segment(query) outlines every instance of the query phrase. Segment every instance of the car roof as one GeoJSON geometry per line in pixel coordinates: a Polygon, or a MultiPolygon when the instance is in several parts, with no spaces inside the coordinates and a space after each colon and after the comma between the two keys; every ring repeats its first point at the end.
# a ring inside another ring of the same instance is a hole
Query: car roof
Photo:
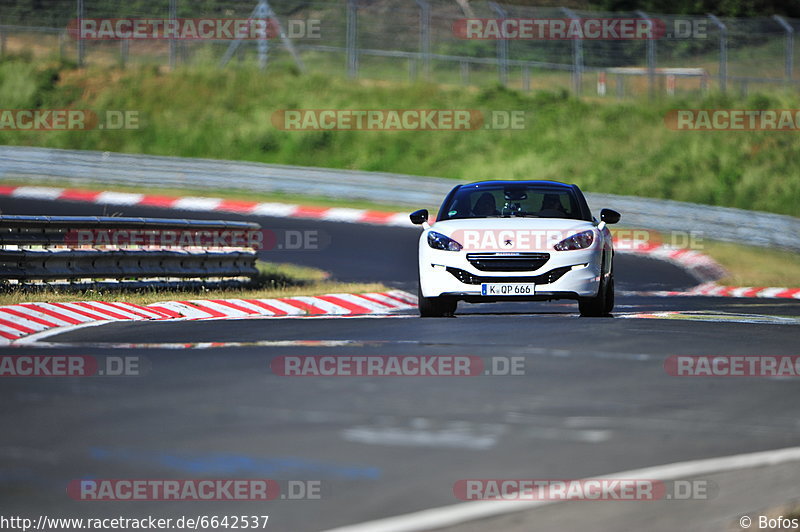
{"type": "Polygon", "coordinates": [[[486,180],[465,184],[461,187],[466,187],[488,185],[492,186],[521,185],[536,186],[546,188],[558,188],[562,189],[571,188],[577,185],[575,185],[551,180],[486,180]]]}

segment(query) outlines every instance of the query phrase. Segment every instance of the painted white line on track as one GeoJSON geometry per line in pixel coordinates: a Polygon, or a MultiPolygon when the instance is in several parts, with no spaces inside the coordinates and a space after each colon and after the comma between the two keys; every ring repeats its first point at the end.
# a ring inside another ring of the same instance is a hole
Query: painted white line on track
{"type": "MultiPolygon", "coordinates": [[[[329,529],[322,532],[405,532],[428,531],[457,525],[462,523],[529,510],[551,504],[555,504],[561,501],[518,501],[503,500],[499,501],[479,501],[463,503],[425,510],[397,516],[329,529]]],[[[592,479],[658,479],[662,481],[684,479],[707,474],[739,470],[757,467],[772,466],[789,462],[800,461],[800,446],[774,450],[707,459],[680,462],[592,477],[592,479]]]]}
{"type": "Polygon", "coordinates": [[[119,321],[117,320],[110,320],[106,321],[90,321],[78,324],[53,328],[43,331],[25,336],[12,342],[11,346],[27,346],[29,347],[36,346],[38,341],[54,335],[65,333],[84,328],[98,326],[119,321]]]}

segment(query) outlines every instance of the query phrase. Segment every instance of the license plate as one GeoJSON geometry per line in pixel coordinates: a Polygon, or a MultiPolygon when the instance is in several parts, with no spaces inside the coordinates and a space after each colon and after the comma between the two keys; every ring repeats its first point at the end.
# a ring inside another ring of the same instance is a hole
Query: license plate
{"type": "Polygon", "coordinates": [[[483,296],[520,296],[535,295],[535,283],[483,283],[481,286],[481,292],[483,296]]]}

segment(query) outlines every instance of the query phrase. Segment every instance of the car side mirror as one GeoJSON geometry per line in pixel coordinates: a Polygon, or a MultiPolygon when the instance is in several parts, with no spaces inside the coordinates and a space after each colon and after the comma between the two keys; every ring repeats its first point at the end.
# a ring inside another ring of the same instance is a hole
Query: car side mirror
{"type": "Polygon", "coordinates": [[[618,212],[611,209],[602,209],[600,213],[600,219],[607,224],[614,224],[620,221],[621,216],[618,212]]]}
{"type": "Polygon", "coordinates": [[[419,225],[426,223],[428,220],[429,214],[427,209],[422,209],[412,212],[410,215],[410,219],[412,224],[419,225]]]}

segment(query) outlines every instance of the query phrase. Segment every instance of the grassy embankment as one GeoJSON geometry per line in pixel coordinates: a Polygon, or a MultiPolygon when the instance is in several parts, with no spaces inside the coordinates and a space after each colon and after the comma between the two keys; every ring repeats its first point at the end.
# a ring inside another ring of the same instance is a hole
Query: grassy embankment
{"type": "MultiPolygon", "coordinates": [[[[557,179],[578,183],[584,190],[654,197],[800,215],[800,138],[793,132],[675,132],[664,126],[663,115],[672,108],[800,108],[800,96],[794,93],[755,94],[746,99],[717,94],[688,96],[656,101],[577,100],[560,91],[523,93],[496,87],[482,89],[400,83],[356,82],[316,75],[301,76],[278,68],[265,74],[253,69],[186,68],[167,74],[152,66],[125,70],[101,68],[76,69],[67,64],[12,58],[0,62],[0,103],[3,108],[64,108],[134,110],[141,112],[141,127],[135,130],[66,132],[0,131],[0,143],[8,144],[214,158],[442,176],[464,181],[491,178],[528,178],[557,179]],[[294,108],[445,108],[511,111],[526,111],[525,128],[517,130],[372,132],[358,131],[281,131],[271,123],[273,111],[294,108]]],[[[798,284],[797,255],[753,250],[744,261],[740,249],[707,241],[706,250],[732,271],[732,280],[749,284],[798,284]],[[759,266],[769,257],[768,268],[759,266]]],[[[291,198],[267,194],[258,198],[340,205],[325,198],[291,198]]],[[[391,198],[376,198],[375,202],[359,202],[356,206],[373,208],[392,204],[391,198]]],[[[205,191],[205,195],[253,196],[229,189],[221,193],[205,191]]]]}

